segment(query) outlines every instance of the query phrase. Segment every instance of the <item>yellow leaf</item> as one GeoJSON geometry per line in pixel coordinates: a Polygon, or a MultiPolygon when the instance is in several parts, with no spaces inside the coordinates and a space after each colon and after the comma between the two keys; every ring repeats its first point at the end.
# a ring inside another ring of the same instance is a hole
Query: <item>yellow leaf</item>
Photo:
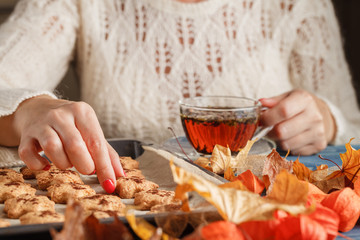
{"type": "Polygon", "coordinates": [[[311,182],[311,172],[313,172],[302,163],[298,160],[300,159],[298,157],[294,163],[293,161],[293,171],[295,175],[296,175],[299,180],[302,180],[311,182]]]}
{"type": "Polygon", "coordinates": [[[273,186],[272,190],[267,197],[281,203],[290,204],[305,204],[307,200],[308,190],[308,183],[301,181],[295,176],[289,173],[285,170],[282,170],[276,177],[273,186]]]}
{"type": "Polygon", "coordinates": [[[214,206],[216,207],[220,215],[226,220],[233,222],[237,224],[243,222],[251,220],[267,220],[272,218],[274,211],[279,209],[295,215],[308,211],[304,204],[299,204],[293,205],[280,203],[270,199],[264,198],[255,193],[240,190],[233,188],[222,188],[210,182],[199,176],[190,173],[181,168],[177,167],[172,163],[169,163],[173,174],[174,180],[182,190],[181,194],[181,198],[187,195],[185,191],[195,191],[206,200],[214,206]],[[186,188],[182,188],[181,186],[187,186],[186,188]]]}

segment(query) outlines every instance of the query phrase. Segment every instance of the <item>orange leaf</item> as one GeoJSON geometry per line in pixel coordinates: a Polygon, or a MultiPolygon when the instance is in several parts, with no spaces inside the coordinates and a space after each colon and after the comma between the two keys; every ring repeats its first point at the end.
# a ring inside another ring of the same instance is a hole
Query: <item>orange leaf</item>
{"type": "Polygon", "coordinates": [[[240,180],[246,187],[249,191],[260,194],[262,193],[265,187],[265,184],[256,176],[249,170],[247,170],[235,178],[234,180],[240,180]]]}
{"type": "Polygon", "coordinates": [[[276,219],[271,219],[273,220],[261,221],[250,221],[242,223],[238,226],[242,231],[247,233],[243,235],[249,236],[249,239],[273,239],[275,234],[275,231],[280,222],[280,221],[276,219]],[[258,230],[261,229],[261,231],[258,230]]]}
{"type": "Polygon", "coordinates": [[[236,181],[224,183],[224,184],[219,185],[220,188],[233,188],[239,190],[248,190],[247,188],[241,181],[237,180],[236,181]]]}
{"type": "Polygon", "coordinates": [[[234,173],[231,167],[228,167],[224,172],[224,178],[229,181],[233,181],[233,180],[235,177],[234,173]]]}
{"type": "Polygon", "coordinates": [[[338,217],[337,213],[317,203],[315,211],[307,215],[301,214],[296,217],[290,215],[279,211],[279,214],[275,214],[275,216],[280,222],[276,229],[275,239],[334,239],[338,234],[339,217],[338,217]]]}
{"type": "Polygon", "coordinates": [[[298,160],[300,159],[298,157],[294,163],[293,161],[293,171],[295,175],[296,175],[299,180],[302,180],[311,182],[311,172],[313,172],[302,163],[298,160]]]}
{"type": "Polygon", "coordinates": [[[270,183],[270,185],[267,189],[267,193],[271,193],[272,185],[275,180],[276,175],[283,169],[285,169],[289,172],[292,173],[292,162],[287,160],[286,159],[281,157],[279,153],[274,149],[272,151],[266,158],[262,174],[263,176],[267,175],[270,183]]]}
{"type": "Polygon", "coordinates": [[[354,190],[357,195],[360,196],[360,179],[357,179],[355,183],[354,184],[354,190]]]}
{"type": "Polygon", "coordinates": [[[347,187],[341,190],[335,191],[329,194],[322,200],[321,204],[326,207],[330,208],[338,214],[340,219],[339,230],[344,232],[348,231],[352,229],[356,223],[359,217],[360,213],[360,197],[351,189],[347,187]]]}
{"type": "Polygon", "coordinates": [[[220,239],[225,240],[241,240],[245,239],[241,231],[242,230],[239,230],[235,224],[228,221],[216,221],[205,226],[201,229],[201,233],[202,239],[212,240],[216,240],[220,239]]]}
{"type": "Polygon", "coordinates": [[[342,165],[341,170],[336,171],[327,178],[332,179],[341,176],[345,175],[350,181],[351,179],[354,183],[360,174],[359,167],[360,169],[360,148],[359,150],[355,150],[351,145],[352,138],[345,146],[347,151],[344,153],[340,154],[340,156],[342,160],[342,165]]]}
{"type": "Polygon", "coordinates": [[[297,177],[289,173],[285,170],[282,170],[276,177],[273,185],[273,189],[267,197],[268,198],[275,200],[282,203],[291,204],[305,204],[307,200],[308,192],[308,185],[306,182],[298,180],[297,177]]]}
{"type": "Polygon", "coordinates": [[[290,216],[288,217],[280,223],[276,230],[275,239],[305,239],[309,240],[313,239],[316,240],[327,240],[327,234],[325,228],[319,223],[309,217],[305,215],[300,215],[302,216],[296,217],[290,216]]]}
{"type": "Polygon", "coordinates": [[[309,191],[308,194],[308,198],[315,200],[315,202],[319,203],[325,198],[327,194],[325,193],[316,186],[311,183],[307,182],[309,191]]]}

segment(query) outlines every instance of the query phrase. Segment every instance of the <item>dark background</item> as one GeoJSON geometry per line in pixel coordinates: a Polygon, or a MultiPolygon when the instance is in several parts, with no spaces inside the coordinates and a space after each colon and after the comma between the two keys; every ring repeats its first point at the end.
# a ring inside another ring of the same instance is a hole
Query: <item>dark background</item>
{"type": "MultiPolygon", "coordinates": [[[[343,39],[345,54],[352,74],[354,86],[357,92],[358,102],[360,106],[360,25],[360,0],[332,0],[339,23],[341,28],[343,39]]],[[[73,100],[79,100],[79,89],[78,82],[74,81],[75,75],[73,70],[71,68],[58,88],[58,92],[66,98],[73,100]]],[[[0,0],[0,25],[5,20],[12,10],[18,0],[0,0]]],[[[312,0],[317,1],[319,0],[312,0]]]]}
{"type": "Polygon", "coordinates": [[[357,91],[358,102],[360,106],[360,0],[332,0],[335,8],[336,14],[338,18],[342,33],[344,45],[345,53],[353,78],[353,83],[357,91]]]}

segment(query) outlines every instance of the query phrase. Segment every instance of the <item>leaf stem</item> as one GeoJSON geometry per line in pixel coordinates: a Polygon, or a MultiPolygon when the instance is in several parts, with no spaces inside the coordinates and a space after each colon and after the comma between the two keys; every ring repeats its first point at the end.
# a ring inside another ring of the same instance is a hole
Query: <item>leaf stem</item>
{"type": "Polygon", "coordinates": [[[319,158],[323,160],[329,161],[336,165],[340,170],[341,171],[343,171],[343,169],[334,161],[330,159],[324,158],[320,155],[318,155],[319,158]]]}

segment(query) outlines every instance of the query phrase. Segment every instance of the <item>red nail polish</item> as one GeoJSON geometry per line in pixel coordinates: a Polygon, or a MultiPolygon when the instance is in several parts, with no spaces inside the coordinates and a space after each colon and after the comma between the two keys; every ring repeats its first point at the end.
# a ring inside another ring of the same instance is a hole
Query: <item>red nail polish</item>
{"type": "Polygon", "coordinates": [[[96,170],[95,170],[90,174],[93,175],[96,173],[96,170]]]}
{"type": "Polygon", "coordinates": [[[51,165],[46,165],[43,169],[44,171],[48,171],[51,167],[51,165]]]}
{"type": "Polygon", "coordinates": [[[128,177],[127,176],[124,170],[123,169],[123,173],[124,177],[128,177]]]}
{"type": "Polygon", "coordinates": [[[102,186],[107,193],[113,193],[115,189],[115,186],[112,180],[109,179],[105,180],[102,184],[102,186]]]}

